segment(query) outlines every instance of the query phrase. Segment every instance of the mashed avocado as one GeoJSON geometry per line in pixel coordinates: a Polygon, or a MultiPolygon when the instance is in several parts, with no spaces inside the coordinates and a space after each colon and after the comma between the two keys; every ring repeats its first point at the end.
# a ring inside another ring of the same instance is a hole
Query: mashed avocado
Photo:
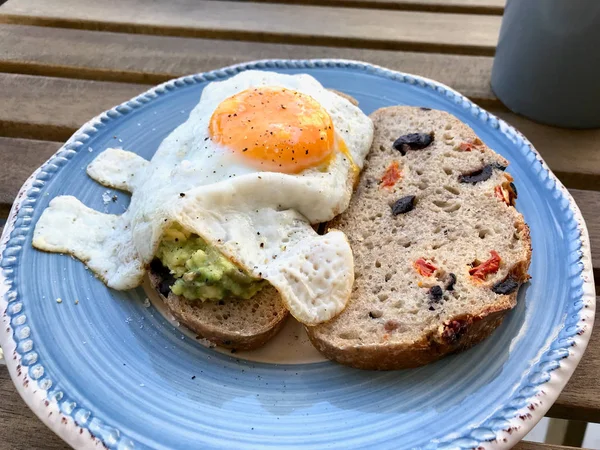
{"type": "Polygon", "coordinates": [[[228,297],[247,299],[253,297],[267,282],[249,275],[219,252],[216,248],[209,245],[201,238],[184,230],[180,226],[176,225],[168,229],[165,233],[157,251],[156,256],[170,271],[177,281],[170,288],[174,294],[183,296],[188,299],[219,300],[228,297]]]}

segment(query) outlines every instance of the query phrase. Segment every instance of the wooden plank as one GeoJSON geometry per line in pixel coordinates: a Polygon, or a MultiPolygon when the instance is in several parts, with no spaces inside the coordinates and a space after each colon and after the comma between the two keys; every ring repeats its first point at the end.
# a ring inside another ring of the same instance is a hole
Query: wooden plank
{"type": "Polygon", "coordinates": [[[600,190],[600,130],[573,130],[554,127],[536,123],[516,114],[491,107],[491,111],[511,124],[527,137],[542,155],[548,164],[566,186],[575,188],[600,190]]]}
{"type": "Polygon", "coordinates": [[[6,366],[0,364],[0,450],[25,450],[34,449],[65,450],[71,448],[41,422],[26,405],[16,391],[9,376],[6,366]]]}
{"type": "Polygon", "coordinates": [[[532,442],[522,441],[512,448],[515,450],[577,450],[581,450],[577,448],[559,445],[552,445],[540,443],[532,442]]]}
{"type": "Polygon", "coordinates": [[[490,105],[500,105],[489,85],[493,58],[482,56],[452,55],[331,47],[183,38],[29,26],[0,24],[0,40],[3,44],[0,54],[0,71],[25,74],[126,82],[157,84],[172,78],[187,74],[207,71],[234,64],[254,60],[292,57],[296,59],[325,58],[356,59],[397,70],[436,79],[458,90],[481,104],[490,105]]]}
{"type": "Polygon", "coordinates": [[[330,7],[209,0],[181,0],[177,2],[154,2],[150,5],[142,0],[106,0],[102,2],[74,0],[63,0],[50,3],[43,0],[9,0],[0,11],[0,22],[151,34],[252,40],[320,45],[428,51],[492,55],[498,39],[501,17],[489,15],[452,14],[335,7],[330,7]]]}
{"type": "Polygon", "coordinates": [[[502,15],[503,13],[506,0],[252,0],[256,2],[287,3],[340,6],[371,8],[379,8],[422,11],[454,13],[487,14],[502,15]]]}
{"type": "Polygon", "coordinates": [[[9,211],[11,205],[18,191],[27,178],[53,154],[59,149],[62,143],[56,142],[4,138],[0,137],[0,177],[2,181],[0,185],[0,217],[6,217],[9,211]]]}
{"type": "Polygon", "coordinates": [[[0,136],[35,138],[47,140],[64,141],[87,120],[101,112],[146,90],[147,86],[133,84],[75,80],[7,74],[0,73],[0,136]]]}
{"type": "MultiPolygon", "coordinates": [[[[551,417],[572,420],[587,421],[600,423],[600,379],[598,375],[600,371],[600,314],[596,314],[594,329],[584,355],[573,375],[555,403],[546,414],[551,417]]],[[[597,302],[600,306],[600,297],[597,297],[597,302]]]]}
{"type": "MultiPolygon", "coordinates": [[[[590,237],[595,281],[596,283],[600,284],[600,196],[600,192],[587,190],[570,189],[569,191],[575,200],[580,209],[585,220],[590,237]]],[[[598,404],[600,407],[600,384],[598,384],[598,404]]],[[[598,359],[600,362],[600,353],[598,359]]]]}

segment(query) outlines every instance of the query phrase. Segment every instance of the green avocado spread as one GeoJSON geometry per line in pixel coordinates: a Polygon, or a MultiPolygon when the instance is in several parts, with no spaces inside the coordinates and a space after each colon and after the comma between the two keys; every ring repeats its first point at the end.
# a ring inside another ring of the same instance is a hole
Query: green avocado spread
{"type": "Polygon", "coordinates": [[[228,297],[243,299],[249,299],[265,286],[266,281],[253,277],[232,262],[219,251],[197,235],[188,232],[178,225],[173,225],[165,232],[156,254],[164,266],[168,268],[176,281],[171,287],[171,291],[177,295],[181,295],[188,299],[213,300],[218,300],[228,297]]]}

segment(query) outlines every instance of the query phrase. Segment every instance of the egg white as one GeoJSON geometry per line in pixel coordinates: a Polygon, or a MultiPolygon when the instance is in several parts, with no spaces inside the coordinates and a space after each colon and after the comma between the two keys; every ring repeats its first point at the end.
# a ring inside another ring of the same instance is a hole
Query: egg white
{"type": "Polygon", "coordinates": [[[215,108],[226,98],[251,87],[276,86],[288,88],[312,96],[329,113],[339,140],[343,139],[355,164],[361,169],[373,137],[373,125],[369,118],[347,100],[329,91],[309,75],[287,75],[258,71],[247,71],[224,81],[209,84],[186,122],[173,131],[162,143],[150,162],[124,150],[108,149],[89,165],[88,174],[102,184],[132,192],[130,206],[122,216],[102,214],[86,207],[74,197],[66,196],[54,198],[35,226],[33,245],[41,250],[70,253],[85,262],[112,288],[128,289],[139,285],[166,228],[176,222],[200,236],[253,275],[267,280],[277,289],[290,312],[301,322],[311,325],[331,319],[345,307],[353,283],[353,262],[351,249],[343,233],[334,230],[320,237],[310,224],[329,220],[347,208],[355,179],[351,163],[338,149],[326,170],[316,168],[293,174],[258,171],[209,139],[208,125],[215,108]]]}

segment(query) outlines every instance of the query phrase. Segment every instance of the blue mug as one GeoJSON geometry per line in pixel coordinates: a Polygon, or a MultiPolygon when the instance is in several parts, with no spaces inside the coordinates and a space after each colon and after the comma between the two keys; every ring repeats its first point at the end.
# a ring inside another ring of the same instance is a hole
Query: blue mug
{"type": "Polygon", "coordinates": [[[497,97],[512,111],[542,123],[570,128],[600,128],[600,0],[507,0],[492,72],[492,88],[497,97]]]}

